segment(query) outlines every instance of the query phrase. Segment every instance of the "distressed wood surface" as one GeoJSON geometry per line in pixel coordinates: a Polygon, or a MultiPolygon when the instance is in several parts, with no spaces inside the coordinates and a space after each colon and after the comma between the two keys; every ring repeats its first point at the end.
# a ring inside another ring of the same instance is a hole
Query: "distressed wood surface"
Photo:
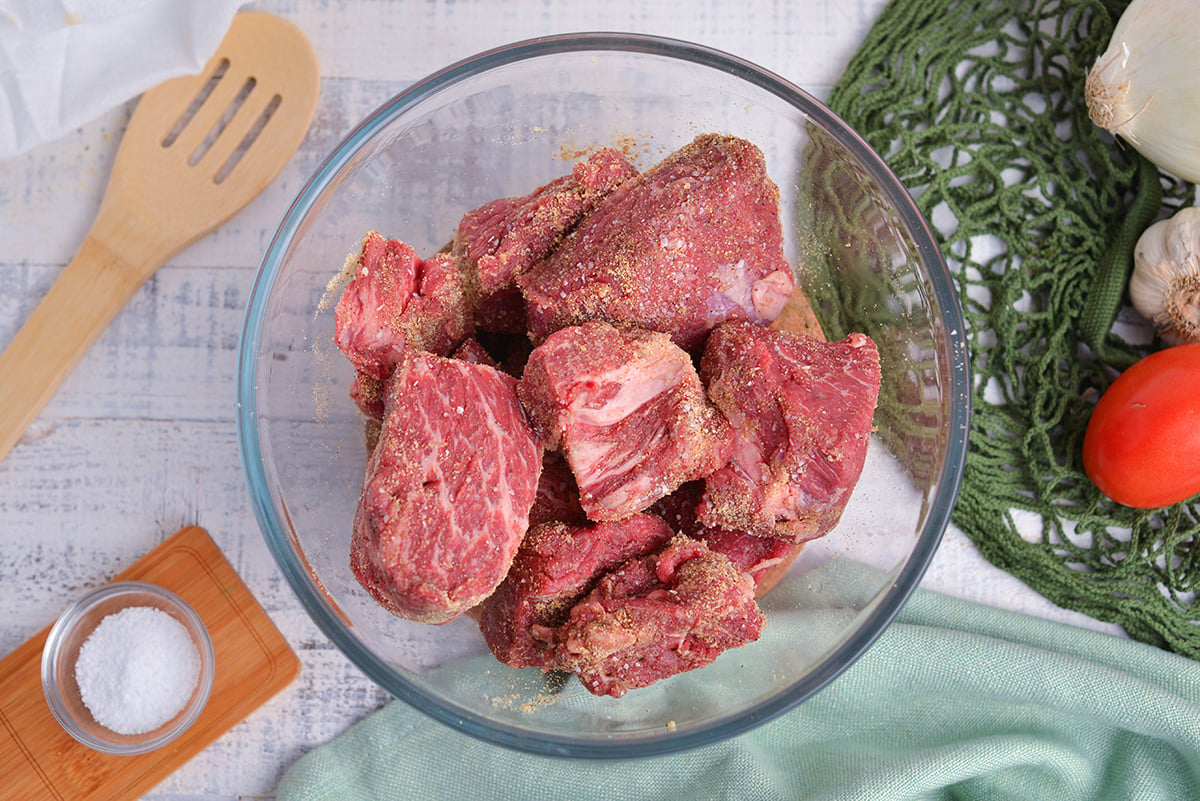
{"type": "MultiPolygon", "coordinates": [[[[272,798],[280,773],[301,754],[338,734],[391,699],[344,658],[307,617],[277,570],[257,528],[240,472],[234,417],[237,347],[245,304],[261,257],[285,208],[321,159],[354,124],[394,93],[431,72],[483,49],[534,36],[580,30],[623,30],[662,34],[707,44],[761,64],[824,98],[885,0],[765,0],[677,2],[576,3],[565,0],[275,0],[247,5],[287,16],[310,37],[322,66],[322,96],[315,121],[299,152],[267,191],[224,226],[179,254],[146,283],[83,359],[0,467],[0,655],[8,654],[52,621],[70,598],[111,578],[178,529],[191,524],[204,526],[301,658],[301,677],[144,796],[159,801],[272,798]]],[[[130,107],[126,104],[64,138],[0,164],[0,344],[7,343],[76,250],[94,217],[130,107]]],[[[923,585],[979,601],[1098,628],[1105,627],[1051,606],[1011,577],[987,565],[961,533],[950,530],[923,585]]]]}

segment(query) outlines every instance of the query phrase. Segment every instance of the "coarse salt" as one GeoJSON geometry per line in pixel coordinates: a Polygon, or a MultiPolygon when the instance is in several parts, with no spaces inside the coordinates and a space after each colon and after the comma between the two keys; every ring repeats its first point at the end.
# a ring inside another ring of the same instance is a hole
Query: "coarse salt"
{"type": "Polygon", "coordinates": [[[186,627],[167,613],[152,607],[131,607],[106,616],[84,642],[75,665],[75,676],[83,702],[99,725],[122,735],[142,734],[158,728],[178,714],[188,702],[199,678],[201,657],[186,627]]]}

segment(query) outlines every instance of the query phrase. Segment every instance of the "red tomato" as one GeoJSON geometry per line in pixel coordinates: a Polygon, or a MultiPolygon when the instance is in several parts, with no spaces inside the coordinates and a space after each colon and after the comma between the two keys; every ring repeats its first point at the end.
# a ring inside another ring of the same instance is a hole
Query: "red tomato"
{"type": "Polygon", "coordinates": [[[1178,503],[1200,492],[1200,343],[1167,347],[1136,362],[1115,380],[1096,405],[1083,441],[1083,465],[1088,476],[1105,495],[1119,503],[1144,510],[1178,503]]]}

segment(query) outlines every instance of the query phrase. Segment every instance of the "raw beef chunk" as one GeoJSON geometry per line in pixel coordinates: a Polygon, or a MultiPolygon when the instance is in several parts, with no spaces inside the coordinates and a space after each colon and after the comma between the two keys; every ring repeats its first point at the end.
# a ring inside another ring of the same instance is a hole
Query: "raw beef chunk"
{"type": "Polygon", "coordinates": [[[350,389],[350,396],[360,411],[368,418],[373,421],[381,421],[384,413],[384,401],[385,379],[372,376],[360,370],[356,370],[353,384],[350,389]]]}
{"type": "Polygon", "coordinates": [[[480,326],[490,331],[521,332],[525,330],[524,301],[513,283],[514,277],[548,255],[566,233],[608,193],[636,174],[635,168],[615,148],[603,148],[574,166],[572,172],[522,197],[503,198],[489,202],[467,213],[460,222],[452,246],[452,252],[463,267],[474,290],[477,322],[480,326]]]}
{"type": "Polygon", "coordinates": [[[690,357],[663,334],[640,330],[620,329],[603,322],[595,321],[559,330],[531,353],[518,389],[537,436],[548,450],[562,448],[574,475],[583,509],[591,520],[617,520],[641,510],[687,481],[707,474],[726,461],[728,442],[727,424],[708,402],[690,357]]]}
{"type": "Polygon", "coordinates": [[[704,542],[710,549],[728,557],[735,567],[748,574],[755,583],[756,597],[760,598],[771,589],[798,554],[803,544],[785,538],[757,536],[746,532],[705,526],[697,518],[696,511],[704,492],[704,481],[694,481],[688,483],[650,507],[649,511],[662,517],[673,531],[704,542]]]}
{"type": "Polygon", "coordinates": [[[531,337],[538,343],[557,329],[595,318],[668,333],[679,346],[690,350],[699,344],[706,332],[720,321],[742,319],[765,325],[777,317],[794,286],[793,274],[783,255],[778,190],[766,173],[762,154],[753,144],[731,136],[703,135],[650,170],[615,189],[563,241],[555,251],[516,279],[526,299],[531,337]]]}
{"type": "Polygon", "coordinates": [[[418,348],[444,356],[463,344],[470,328],[463,283],[456,264],[448,254],[440,253],[422,262],[410,246],[397,240],[386,239],[373,230],[363,238],[355,264],[354,276],[343,292],[335,310],[335,342],[355,367],[355,379],[350,391],[351,397],[364,415],[373,420],[381,420],[383,415],[384,382],[407,348],[418,348]]]}
{"type": "Polygon", "coordinates": [[[551,663],[560,668],[575,672],[591,693],[619,697],[630,689],[647,686],[659,679],[709,664],[722,652],[758,639],[764,619],[755,602],[753,582],[724,556],[711,551],[701,542],[676,535],[659,554],[632,559],[617,570],[601,578],[593,590],[573,607],[566,622],[557,628],[534,628],[535,635],[552,643],[551,663]]]}
{"type": "Polygon", "coordinates": [[[759,537],[743,531],[715,528],[704,528],[696,537],[712,550],[725,556],[740,570],[748,574],[754,583],[756,598],[760,598],[776,584],[784,571],[791,565],[804,543],[777,537],[759,537]]]}
{"type": "Polygon", "coordinates": [[[499,365],[491,355],[476,338],[468,338],[452,354],[453,358],[475,364],[487,365],[498,369],[499,365]]]}
{"type": "Polygon", "coordinates": [[[357,579],[377,601],[394,614],[421,622],[442,623],[453,619],[488,596],[504,578],[527,526],[541,467],[542,453],[531,433],[516,396],[514,379],[490,367],[409,350],[386,383],[384,420],[380,438],[369,461],[354,525],[350,565],[357,579]]]}
{"type": "Polygon", "coordinates": [[[385,238],[374,230],[364,236],[356,262],[354,276],[343,291],[335,310],[335,342],[360,374],[377,379],[385,379],[410,346],[440,355],[448,355],[469,335],[470,329],[463,284],[457,265],[449,254],[440,253],[423,262],[406,243],[385,238]]]}
{"type": "Polygon", "coordinates": [[[706,345],[700,369],[710,397],[734,428],[730,463],[705,478],[706,492],[697,514],[706,526],[746,531],[763,536],[783,536],[799,542],[824,535],[836,525],[863,468],[881,376],[877,348],[867,336],[855,334],[831,344],[802,334],[770,330],[745,323],[730,323],[714,330],[706,345]]]}
{"type": "Polygon", "coordinates": [[[523,541],[505,580],[481,607],[480,626],[489,648],[500,661],[513,667],[542,666],[546,665],[547,643],[534,637],[533,627],[555,627],[564,621],[576,601],[590,590],[598,578],[618,568],[632,558],[657,552],[672,538],[672,532],[661,519],[652,515],[636,514],[624,520],[579,526],[550,523],[531,529],[523,541]]]}

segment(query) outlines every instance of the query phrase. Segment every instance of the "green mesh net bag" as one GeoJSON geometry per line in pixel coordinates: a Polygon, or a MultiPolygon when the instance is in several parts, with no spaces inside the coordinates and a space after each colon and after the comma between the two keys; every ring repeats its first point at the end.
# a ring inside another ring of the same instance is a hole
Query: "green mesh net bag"
{"type": "MultiPolygon", "coordinates": [[[[1083,97],[1087,71],[1105,47],[1126,2],[1085,0],[891,0],[830,95],[829,106],[865,136],[906,185],[935,230],[963,302],[975,384],[968,459],[953,519],[990,561],[1062,607],[1122,626],[1132,637],[1200,659],[1200,608],[1196,593],[1199,564],[1197,506],[1187,503],[1153,512],[1118,506],[1102,496],[1086,478],[1081,463],[1081,442],[1094,401],[1122,367],[1153,349],[1152,338],[1134,324],[1123,303],[1133,244],[1149,221],[1193,200],[1194,187],[1162,173],[1090,123],[1083,97]]],[[[805,283],[819,309],[840,309],[822,321],[833,335],[864,324],[854,316],[872,305],[845,295],[816,271],[805,283]]],[[[920,471],[920,442],[904,443],[920,471]]],[[[819,209],[823,191],[816,180],[810,188],[819,209]]],[[[819,159],[821,141],[810,146],[819,159]]]]}

